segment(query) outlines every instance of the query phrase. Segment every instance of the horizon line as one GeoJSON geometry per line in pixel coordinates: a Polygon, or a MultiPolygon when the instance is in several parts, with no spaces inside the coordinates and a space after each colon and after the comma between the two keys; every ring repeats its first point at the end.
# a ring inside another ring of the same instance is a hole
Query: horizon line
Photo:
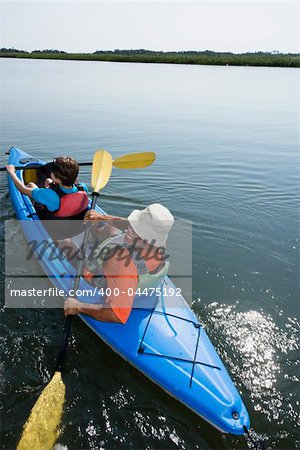
{"type": "Polygon", "coordinates": [[[37,52],[47,52],[71,54],[94,54],[100,52],[106,53],[107,52],[117,53],[120,52],[138,52],[167,53],[186,53],[190,52],[199,53],[223,53],[227,54],[229,53],[237,55],[253,53],[261,53],[272,54],[276,55],[281,54],[300,55],[300,51],[298,52],[285,52],[273,49],[273,50],[250,50],[245,51],[237,52],[229,50],[223,51],[207,49],[203,50],[195,50],[191,49],[185,50],[156,50],[141,48],[133,48],[113,49],[109,49],[101,50],[103,49],[98,49],[94,51],[70,51],[55,49],[46,48],[42,49],[26,50],[13,47],[1,47],[0,51],[6,50],[7,51],[13,51],[30,53],[37,52]]]}

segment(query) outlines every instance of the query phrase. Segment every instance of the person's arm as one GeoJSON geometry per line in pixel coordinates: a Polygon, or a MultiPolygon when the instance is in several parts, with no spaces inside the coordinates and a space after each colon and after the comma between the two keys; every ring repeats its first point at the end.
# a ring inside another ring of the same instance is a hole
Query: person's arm
{"type": "Polygon", "coordinates": [[[7,165],[6,167],[7,171],[11,177],[16,187],[21,193],[31,197],[32,195],[33,188],[27,187],[24,184],[17,176],[15,172],[15,166],[13,165],[7,165]]]}
{"type": "Polygon", "coordinates": [[[127,218],[123,218],[121,217],[102,214],[94,210],[90,210],[85,214],[84,223],[87,223],[88,220],[93,221],[103,221],[107,222],[112,221],[116,221],[118,222],[113,225],[122,231],[127,229],[129,223],[127,218]]]}
{"type": "Polygon", "coordinates": [[[65,316],[69,315],[82,314],[87,315],[100,321],[108,322],[121,323],[119,319],[111,308],[101,304],[93,304],[81,302],[72,297],[68,297],[64,304],[64,310],[65,316]]]}

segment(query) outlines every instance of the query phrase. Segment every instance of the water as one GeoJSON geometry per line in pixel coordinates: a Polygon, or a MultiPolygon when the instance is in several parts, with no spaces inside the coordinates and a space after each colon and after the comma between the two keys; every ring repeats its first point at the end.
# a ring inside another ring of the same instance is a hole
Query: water
{"type": "MultiPolygon", "coordinates": [[[[15,145],[48,161],[53,155],[70,154],[82,161],[91,160],[95,149],[106,148],[116,157],[128,152],[154,150],[158,161],[148,169],[132,172],[115,171],[101,198],[102,204],[109,213],[127,214],[135,207],[141,208],[152,202],[161,202],[171,209],[176,218],[193,220],[193,309],[206,325],[208,333],[231,374],[247,406],[255,433],[266,440],[267,448],[278,449],[300,448],[297,431],[299,366],[298,315],[299,287],[299,104],[299,79],[297,69],[233,67],[210,67],[92,62],[20,60],[1,59],[1,158],[10,146],[15,145]]],[[[244,439],[221,434],[161,391],[108,349],[79,320],[75,320],[64,375],[67,391],[67,401],[60,444],[70,449],[130,448],[141,449],[240,449],[248,447],[244,439]]],[[[23,424],[34,401],[49,380],[63,322],[60,310],[8,310],[3,307],[1,313],[1,335],[2,449],[14,448],[23,424]]],[[[1,249],[4,244],[4,220],[13,217],[5,176],[1,177],[1,249]]],[[[82,168],[81,179],[89,184],[89,168],[82,168]]],[[[0,261],[4,264],[4,251],[0,261]]]]}

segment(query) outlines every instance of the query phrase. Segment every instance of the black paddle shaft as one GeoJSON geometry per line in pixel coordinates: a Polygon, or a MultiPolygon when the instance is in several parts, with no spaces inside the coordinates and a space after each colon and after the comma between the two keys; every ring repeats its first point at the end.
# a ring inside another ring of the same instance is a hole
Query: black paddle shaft
{"type": "MultiPolygon", "coordinates": [[[[15,169],[18,170],[23,170],[36,169],[41,167],[41,164],[29,164],[25,166],[15,166],[15,169]]],[[[81,162],[77,164],[80,166],[91,166],[94,164],[91,162],[81,162]]],[[[0,172],[2,171],[6,171],[6,167],[0,167],[0,172]]]]}
{"type": "MultiPolygon", "coordinates": [[[[72,315],[68,315],[65,320],[63,331],[61,347],[57,357],[54,372],[62,372],[62,366],[64,361],[70,333],[72,320],[73,316],[72,315]]],[[[82,271],[83,266],[85,262],[85,258],[81,258],[78,265],[73,288],[75,294],[78,288],[82,271]]],[[[82,245],[82,250],[85,251],[89,236],[90,232],[90,222],[89,222],[86,229],[82,245]]],[[[99,193],[94,191],[92,194],[92,200],[91,209],[95,209],[95,207],[99,193]]]]}

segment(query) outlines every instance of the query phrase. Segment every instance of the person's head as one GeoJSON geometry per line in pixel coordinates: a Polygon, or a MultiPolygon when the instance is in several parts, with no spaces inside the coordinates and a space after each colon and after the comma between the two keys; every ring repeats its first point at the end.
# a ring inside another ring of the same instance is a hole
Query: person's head
{"type": "Polygon", "coordinates": [[[48,164],[48,168],[51,172],[51,178],[55,183],[64,185],[65,186],[72,186],[75,182],[78,176],[79,171],[79,167],[77,161],[70,157],[60,156],[62,157],[55,158],[52,163],[48,164]]]}
{"type": "Polygon", "coordinates": [[[126,234],[126,241],[129,243],[135,239],[141,238],[140,239],[155,247],[165,247],[168,235],[168,234],[174,223],[174,218],[170,211],[167,208],[160,204],[152,204],[142,210],[135,210],[127,217],[130,225],[126,234]]]}

